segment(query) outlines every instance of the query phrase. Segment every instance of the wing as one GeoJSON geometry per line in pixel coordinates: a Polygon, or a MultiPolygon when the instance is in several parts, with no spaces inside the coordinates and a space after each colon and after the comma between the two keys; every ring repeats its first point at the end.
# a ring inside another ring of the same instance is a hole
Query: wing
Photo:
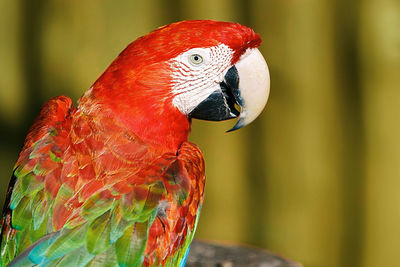
{"type": "Polygon", "coordinates": [[[165,201],[158,206],[158,211],[156,219],[150,228],[149,237],[149,242],[146,248],[145,254],[144,265],[147,266],[184,266],[189,251],[189,247],[194,235],[199,217],[204,195],[205,178],[204,161],[202,153],[197,146],[188,142],[184,142],[181,146],[175,158],[163,173],[163,182],[168,193],[165,201]]]}
{"type": "Polygon", "coordinates": [[[68,97],[60,96],[47,102],[42,109],[40,114],[30,130],[19,158],[14,169],[3,210],[3,215],[1,221],[1,264],[4,266],[33,242],[40,237],[45,230],[45,226],[39,228],[49,211],[49,206],[43,195],[46,180],[50,181],[57,175],[60,163],[59,158],[61,152],[66,145],[66,135],[69,131],[70,126],[69,119],[70,114],[73,110],[72,101],[68,97]],[[32,202],[38,204],[34,206],[27,204],[32,202]],[[34,224],[33,229],[29,229],[33,222],[34,224]],[[31,231],[29,236],[28,231],[31,231]]]}
{"type": "Polygon", "coordinates": [[[11,266],[89,266],[121,266],[150,265],[161,263],[182,261],[193,236],[198,209],[202,201],[202,192],[204,185],[204,165],[201,153],[195,146],[184,143],[181,148],[182,153],[172,154],[161,154],[136,139],[134,135],[118,125],[110,115],[97,118],[86,117],[81,111],[68,108],[61,109],[60,99],[54,99],[45,106],[27,139],[26,143],[14,170],[14,185],[5,208],[2,230],[2,263],[4,267],[9,261],[11,266]],[[63,117],[59,113],[60,109],[65,111],[63,117]]]}

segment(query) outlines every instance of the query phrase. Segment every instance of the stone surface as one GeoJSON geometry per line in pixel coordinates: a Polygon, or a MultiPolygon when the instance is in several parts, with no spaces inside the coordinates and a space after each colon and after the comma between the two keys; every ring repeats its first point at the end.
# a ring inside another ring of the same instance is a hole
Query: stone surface
{"type": "Polygon", "coordinates": [[[186,266],[189,267],[230,267],[243,266],[266,267],[301,267],[302,265],[279,256],[264,250],[244,246],[232,245],[225,245],[201,241],[196,240],[192,243],[186,266]]]}

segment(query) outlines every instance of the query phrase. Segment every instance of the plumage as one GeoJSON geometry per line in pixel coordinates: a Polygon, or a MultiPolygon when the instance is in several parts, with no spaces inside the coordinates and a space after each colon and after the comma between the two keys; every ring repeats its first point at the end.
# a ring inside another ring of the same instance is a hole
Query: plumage
{"type": "Polygon", "coordinates": [[[197,146],[187,141],[190,128],[190,116],[181,112],[173,103],[170,61],[189,49],[200,47],[206,48],[223,43],[227,45],[232,52],[229,65],[234,64],[247,49],[258,47],[261,38],[250,29],[239,24],[209,21],[187,21],[166,26],[138,39],[127,47],[81,98],[77,107],[65,96],[56,97],[47,102],[29,132],[13,172],[1,222],[1,266],[97,266],[183,266],[195,231],[204,196],[205,176],[203,155],[197,146]]]}

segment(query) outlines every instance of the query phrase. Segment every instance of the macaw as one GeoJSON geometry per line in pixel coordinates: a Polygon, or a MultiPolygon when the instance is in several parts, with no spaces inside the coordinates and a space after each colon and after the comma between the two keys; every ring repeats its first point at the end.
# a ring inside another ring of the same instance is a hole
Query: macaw
{"type": "Polygon", "coordinates": [[[269,94],[269,74],[267,64],[258,49],[262,38],[251,29],[236,23],[205,20],[177,22],[160,28],[138,39],[127,46],[80,99],[76,108],[67,96],[55,97],[45,104],[29,132],[14,169],[1,220],[1,266],[184,266],[199,217],[204,195],[205,176],[203,155],[199,148],[188,140],[192,118],[216,121],[239,118],[232,130],[238,129],[253,121],[263,110],[269,94]]]}

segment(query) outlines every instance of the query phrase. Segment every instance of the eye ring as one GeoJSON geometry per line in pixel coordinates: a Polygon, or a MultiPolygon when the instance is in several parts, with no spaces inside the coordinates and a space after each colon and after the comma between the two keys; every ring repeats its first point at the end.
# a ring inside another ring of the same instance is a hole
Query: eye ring
{"type": "Polygon", "coordinates": [[[203,63],[203,57],[201,55],[197,54],[191,54],[189,58],[191,63],[193,63],[195,65],[199,65],[203,63]]]}

